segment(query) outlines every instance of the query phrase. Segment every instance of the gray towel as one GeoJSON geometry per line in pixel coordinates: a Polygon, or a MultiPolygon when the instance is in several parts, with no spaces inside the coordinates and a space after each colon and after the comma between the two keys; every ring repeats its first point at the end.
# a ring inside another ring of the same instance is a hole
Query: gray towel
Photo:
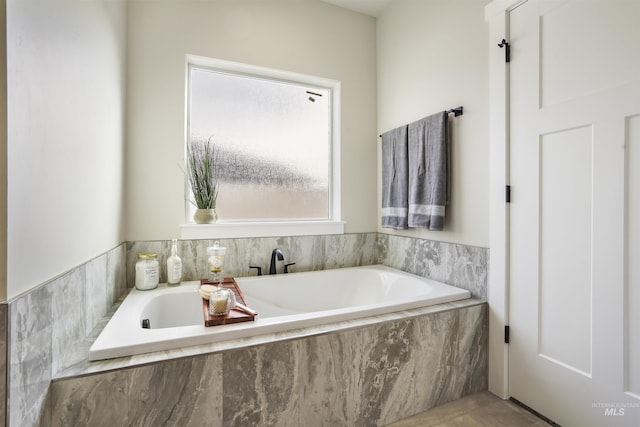
{"type": "Polygon", "coordinates": [[[382,227],[398,229],[405,229],[408,225],[408,164],[407,127],[406,125],[387,132],[381,135],[382,161],[382,227]]]}
{"type": "Polygon", "coordinates": [[[444,111],[427,117],[408,125],[409,169],[409,209],[408,226],[426,228],[433,230],[444,230],[445,207],[449,198],[448,190],[449,170],[449,147],[447,133],[447,113],[444,111]]]}

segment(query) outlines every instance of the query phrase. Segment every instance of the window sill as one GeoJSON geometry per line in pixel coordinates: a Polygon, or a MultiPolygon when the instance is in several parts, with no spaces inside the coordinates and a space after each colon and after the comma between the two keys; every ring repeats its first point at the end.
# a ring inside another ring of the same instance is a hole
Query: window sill
{"type": "Polygon", "coordinates": [[[344,234],[345,221],[296,221],[286,222],[220,222],[213,224],[184,224],[180,225],[180,229],[181,239],[201,239],[267,237],[317,235],[344,234]]]}

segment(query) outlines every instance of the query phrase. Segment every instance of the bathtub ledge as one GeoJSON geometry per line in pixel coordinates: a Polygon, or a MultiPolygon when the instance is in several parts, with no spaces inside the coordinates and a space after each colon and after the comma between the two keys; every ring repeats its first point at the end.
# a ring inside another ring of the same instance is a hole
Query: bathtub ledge
{"type": "Polygon", "coordinates": [[[360,319],[339,322],[299,329],[207,344],[118,358],[90,362],[88,359],[89,349],[119,305],[114,307],[78,348],[73,354],[73,361],[69,361],[67,368],[53,376],[52,381],[74,377],[88,375],[161,362],[169,360],[221,352],[260,345],[267,343],[276,342],[332,333],[356,328],[405,319],[479,305],[487,303],[481,299],[472,298],[468,299],[386,314],[367,317],[360,319]]]}

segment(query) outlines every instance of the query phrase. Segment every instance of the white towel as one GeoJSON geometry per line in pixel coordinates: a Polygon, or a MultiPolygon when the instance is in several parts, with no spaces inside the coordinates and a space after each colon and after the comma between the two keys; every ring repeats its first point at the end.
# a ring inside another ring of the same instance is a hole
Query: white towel
{"type": "Polygon", "coordinates": [[[449,198],[449,148],[447,132],[447,113],[444,111],[427,117],[408,125],[409,190],[409,201],[408,226],[426,228],[433,230],[444,230],[445,208],[449,198]]]}
{"type": "Polygon", "coordinates": [[[381,145],[382,151],[382,227],[398,229],[406,229],[408,225],[408,165],[407,126],[403,126],[387,132],[381,135],[382,139],[381,145]]]}

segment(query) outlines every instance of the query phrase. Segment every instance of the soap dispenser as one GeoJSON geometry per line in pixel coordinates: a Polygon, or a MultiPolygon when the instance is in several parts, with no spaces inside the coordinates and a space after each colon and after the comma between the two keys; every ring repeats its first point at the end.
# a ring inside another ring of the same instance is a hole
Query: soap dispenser
{"type": "Polygon", "coordinates": [[[168,286],[177,286],[181,283],[182,277],[182,261],[178,254],[177,249],[177,239],[172,239],[171,254],[167,260],[167,280],[168,286]]]}

